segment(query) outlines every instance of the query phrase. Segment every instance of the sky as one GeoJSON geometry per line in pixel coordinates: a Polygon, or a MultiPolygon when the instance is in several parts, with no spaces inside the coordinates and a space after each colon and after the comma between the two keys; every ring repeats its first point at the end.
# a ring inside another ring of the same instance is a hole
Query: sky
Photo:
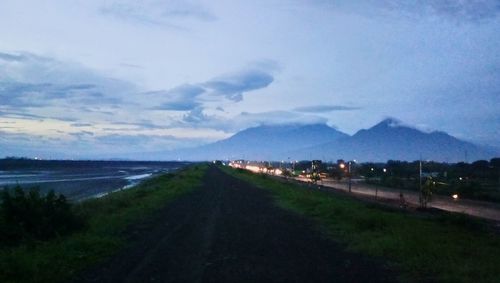
{"type": "Polygon", "coordinates": [[[154,158],[155,152],[195,146],[226,138],[243,129],[263,124],[310,123],[325,123],[348,134],[370,127],[388,117],[393,117],[424,131],[444,131],[456,137],[482,145],[500,146],[500,2],[496,0],[431,0],[413,1],[391,0],[341,1],[272,1],[84,0],[1,0],[0,5],[0,156],[37,156],[43,158],[119,158],[138,153],[146,159],[154,158]]]}

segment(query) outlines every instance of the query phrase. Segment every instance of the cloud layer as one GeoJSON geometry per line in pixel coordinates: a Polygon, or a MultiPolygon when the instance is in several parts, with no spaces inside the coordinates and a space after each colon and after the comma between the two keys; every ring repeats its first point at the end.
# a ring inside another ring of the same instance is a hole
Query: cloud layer
{"type": "Polygon", "coordinates": [[[320,113],[336,111],[346,111],[357,110],[362,109],[358,107],[354,107],[339,105],[315,105],[313,106],[308,106],[298,107],[294,109],[294,111],[310,113],[320,113]]]}

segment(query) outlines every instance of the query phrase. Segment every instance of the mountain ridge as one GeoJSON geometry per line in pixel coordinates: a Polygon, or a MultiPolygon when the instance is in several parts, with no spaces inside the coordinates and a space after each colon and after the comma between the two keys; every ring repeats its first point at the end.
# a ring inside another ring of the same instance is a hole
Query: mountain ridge
{"type": "Polygon", "coordinates": [[[406,124],[395,118],[388,118],[367,129],[362,129],[350,136],[325,124],[314,124],[304,125],[296,124],[274,125],[264,125],[248,128],[239,132],[228,138],[194,148],[171,151],[166,157],[185,160],[245,159],[254,160],[301,160],[320,159],[324,160],[351,159],[362,161],[386,161],[390,159],[412,161],[420,158],[443,162],[460,162],[467,158],[471,160],[489,159],[500,155],[499,150],[495,150],[458,139],[442,131],[425,132],[406,124]]]}

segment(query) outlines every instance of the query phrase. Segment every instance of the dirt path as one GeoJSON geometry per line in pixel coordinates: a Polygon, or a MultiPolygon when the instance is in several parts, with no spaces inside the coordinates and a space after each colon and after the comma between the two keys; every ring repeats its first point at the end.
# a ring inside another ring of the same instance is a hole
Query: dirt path
{"type": "Polygon", "coordinates": [[[177,200],[162,211],[155,217],[130,229],[129,234],[133,244],[105,263],[84,272],[75,282],[384,282],[393,281],[394,274],[383,267],[382,262],[371,260],[356,254],[345,252],[341,246],[326,238],[312,226],[311,221],[276,207],[271,197],[264,191],[226,174],[215,167],[210,167],[202,188],[177,200]]]}

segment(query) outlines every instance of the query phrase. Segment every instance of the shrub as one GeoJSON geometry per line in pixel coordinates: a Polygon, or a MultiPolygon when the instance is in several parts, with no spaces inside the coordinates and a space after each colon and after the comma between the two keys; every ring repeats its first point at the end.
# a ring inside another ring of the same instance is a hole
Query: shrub
{"type": "Polygon", "coordinates": [[[56,195],[52,190],[44,196],[40,195],[39,189],[33,188],[26,192],[19,186],[12,189],[5,188],[0,195],[0,238],[5,245],[14,245],[35,240],[47,240],[54,237],[64,235],[80,229],[84,227],[85,223],[82,217],[76,215],[71,208],[71,205],[62,194],[56,195]]]}

